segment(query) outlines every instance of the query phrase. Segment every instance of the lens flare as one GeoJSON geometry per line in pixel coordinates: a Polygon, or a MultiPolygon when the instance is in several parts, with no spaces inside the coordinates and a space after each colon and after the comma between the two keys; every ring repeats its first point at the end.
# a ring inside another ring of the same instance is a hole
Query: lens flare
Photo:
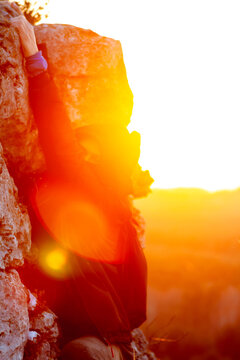
{"type": "Polygon", "coordinates": [[[47,254],[46,259],[46,264],[50,269],[55,270],[62,270],[66,264],[67,259],[66,254],[62,249],[55,249],[47,254]]]}
{"type": "Polygon", "coordinates": [[[39,250],[39,264],[43,272],[49,276],[58,279],[64,279],[69,277],[71,273],[71,267],[69,254],[68,250],[61,247],[61,245],[56,242],[55,244],[49,244],[45,243],[39,250]]]}
{"type": "MultiPolygon", "coordinates": [[[[43,225],[56,241],[59,247],[76,254],[94,260],[111,263],[121,263],[125,256],[126,248],[124,240],[119,235],[119,226],[114,219],[110,219],[104,213],[99,206],[88,200],[65,184],[48,180],[37,183],[37,190],[32,194],[33,205],[38,216],[43,225]]],[[[59,250],[54,251],[46,256],[48,267],[56,270],[63,266],[67,256],[59,250]]]]}

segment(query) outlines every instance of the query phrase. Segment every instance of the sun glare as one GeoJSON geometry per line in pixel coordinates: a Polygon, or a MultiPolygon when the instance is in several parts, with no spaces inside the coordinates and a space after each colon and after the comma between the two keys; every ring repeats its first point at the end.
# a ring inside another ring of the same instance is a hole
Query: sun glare
{"type": "Polygon", "coordinates": [[[55,270],[62,270],[67,260],[65,252],[61,249],[55,249],[47,254],[46,257],[46,264],[50,269],[55,270]]]}
{"type": "Polygon", "coordinates": [[[239,42],[240,24],[239,20],[240,4],[237,0],[229,2],[221,0],[197,0],[170,1],[152,0],[148,2],[140,0],[124,1],[103,0],[100,2],[96,0],[81,2],[69,0],[67,4],[62,0],[51,0],[49,8],[49,22],[68,23],[94,30],[100,34],[121,40],[128,77],[134,96],[134,107],[130,129],[140,131],[142,139],[142,153],[140,161],[144,168],[149,169],[155,180],[155,187],[163,188],[186,187],[199,187],[207,190],[232,189],[240,186],[240,176],[239,157],[240,151],[239,130],[240,109],[239,105],[240,91],[240,51],[239,42]]]}

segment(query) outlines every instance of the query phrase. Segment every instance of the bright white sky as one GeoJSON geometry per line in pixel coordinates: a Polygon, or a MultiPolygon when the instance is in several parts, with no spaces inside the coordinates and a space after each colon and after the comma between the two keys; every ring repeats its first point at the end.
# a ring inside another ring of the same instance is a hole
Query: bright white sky
{"type": "Polygon", "coordinates": [[[121,40],[130,85],[134,95],[134,109],[130,129],[137,129],[142,135],[142,153],[140,162],[144,168],[149,169],[155,180],[154,187],[164,188],[183,187],[200,187],[208,190],[229,189],[240,187],[240,26],[240,4],[239,0],[109,0],[50,0],[48,22],[69,23],[85,28],[89,28],[103,35],[121,40]]]}

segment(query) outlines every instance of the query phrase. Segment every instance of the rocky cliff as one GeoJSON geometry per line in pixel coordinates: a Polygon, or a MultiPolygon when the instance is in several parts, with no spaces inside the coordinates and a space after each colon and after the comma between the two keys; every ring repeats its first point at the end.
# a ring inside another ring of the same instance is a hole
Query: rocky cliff
{"type": "Polygon", "coordinates": [[[56,321],[56,316],[46,308],[41,306],[36,299],[25,287],[21,282],[17,269],[19,266],[23,265],[24,257],[28,254],[31,244],[31,226],[27,210],[20,202],[18,196],[18,192],[13,180],[9,174],[3,155],[2,147],[0,147],[0,359],[5,360],[14,359],[19,360],[24,358],[32,360],[35,359],[53,359],[57,357],[56,344],[58,335],[58,331],[56,321]]]}
{"type": "MultiPolygon", "coordinates": [[[[10,25],[9,19],[18,15],[11,7],[7,1],[0,1],[0,141],[2,145],[0,149],[0,360],[12,359],[45,360],[56,359],[58,355],[57,348],[58,329],[55,315],[48,309],[40,304],[36,296],[30,293],[21,282],[18,272],[18,268],[23,265],[24,257],[28,256],[31,245],[31,226],[26,206],[21,204],[15,183],[21,187],[27,184],[27,179],[43,171],[45,166],[44,157],[38,142],[38,134],[29,104],[28,93],[28,80],[18,35],[10,25]]],[[[121,124],[125,126],[129,123],[133,104],[133,97],[127,79],[120,42],[100,36],[90,31],[67,25],[40,25],[35,28],[38,43],[48,60],[50,72],[54,78],[73,125],[73,129],[86,125],[101,123],[121,124]]],[[[137,355],[139,359],[147,359],[153,355],[148,355],[147,346],[136,332],[135,338],[140,340],[136,342],[137,355]]],[[[24,192],[20,197],[24,202],[24,192]]]]}
{"type": "MultiPolygon", "coordinates": [[[[49,69],[57,85],[74,128],[81,126],[99,123],[112,123],[125,125],[129,124],[133,103],[133,96],[127,80],[120,41],[103,37],[91,31],[68,25],[44,25],[35,26],[35,31],[39,47],[48,59],[49,69]]],[[[38,145],[37,132],[29,106],[28,93],[28,82],[18,36],[15,30],[11,28],[9,21],[10,17],[17,15],[11,7],[5,2],[0,2],[0,59],[1,75],[0,140],[3,146],[5,155],[11,168],[17,168],[18,173],[31,173],[41,170],[44,165],[43,157],[38,145]]]]}

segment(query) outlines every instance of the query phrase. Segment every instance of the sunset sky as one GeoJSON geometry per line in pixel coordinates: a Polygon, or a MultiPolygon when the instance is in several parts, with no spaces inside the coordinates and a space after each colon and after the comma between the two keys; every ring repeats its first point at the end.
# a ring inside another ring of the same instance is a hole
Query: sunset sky
{"type": "Polygon", "coordinates": [[[140,162],[144,168],[149,169],[155,180],[154,187],[164,188],[187,187],[197,187],[209,190],[240,188],[240,136],[239,132],[240,114],[240,1],[192,0],[151,0],[147,1],[137,0],[89,0],[85,1],[73,0],[50,0],[48,22],[67,23],[90,29],[100,34],[121,40],[128,77],[134,96],[134,109],[130,129],[137,129],[142,135],[142,153],[140,162]]]}

